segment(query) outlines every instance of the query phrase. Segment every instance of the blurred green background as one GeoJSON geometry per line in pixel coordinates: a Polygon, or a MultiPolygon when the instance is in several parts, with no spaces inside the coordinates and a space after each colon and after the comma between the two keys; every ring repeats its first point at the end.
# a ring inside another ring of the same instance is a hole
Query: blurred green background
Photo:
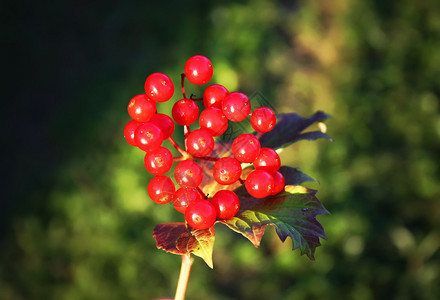
{"type": "MultiPolygon", "coordinates": [[[[263,96],[280,112],[295,112],[307,116],[321,109],[334,116],[327,123],[329,133],[336,141],[301,142],[288,147],[281,155],[283,164],[298,167],[321,183],[308,185],[319,190],[318,197],[333,214],[317,217],[325,227],[328,238],[318,250],[313,262],[291,250],[291,240],[281,244],[271,228],[265,235],[260,249],[255,249],[248,240],[218,224],[214,252],[214,270],[209,269],[200,258],[195,258],[186,299],[440,299],[440,113],[440,2],[435,0],[415,1],[346,0],[282,1],[92,1],[73,1],[2,1],[0,5],[2,28],[3,73],[8,77],[2,83],[2,184],[0,236],[0,299],[147,299],[174,295],[180,266],[180,257],[157,250],[151,233],[156,223],[184,220],[170,205],[154,205],[145,192],[149,176],[144,168],[142,152],[129,146],[123,138],[123,128],[129,118],[125,109],[130,98],[142,92],[145,77],[152,72],[168,73],[177,86],[186,59],[195,54],[207,55],[214,64],[214,81],[230,89],[263,96]]],[[[159,105],[159,112],[169,112],[173,101],[179,98],[178,87],[172,102],[159,105]]],[[[200,95],[203,87],[188,87],[188,91],[200,95]]]]}

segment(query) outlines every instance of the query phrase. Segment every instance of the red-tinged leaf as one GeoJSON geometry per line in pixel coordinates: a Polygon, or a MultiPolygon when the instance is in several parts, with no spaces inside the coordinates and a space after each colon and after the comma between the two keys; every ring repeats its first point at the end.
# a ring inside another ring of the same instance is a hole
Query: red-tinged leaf
{"type": "Polygon", "coordinates": [[[326,138],[332,140],[328,135],[320,131],[308,132],[302,132],[309,126],[317,122],[322,122],[330,116],[321,111],[319,111],[310,117],[306,118],[294,113],[284,114],[277,114],[277,124],[272,130],[264,134],[258,135],[260,143],[262,147],[268,147],[274,149],[282,148],[300,140],[314,140],[320,138],[326,138]]]}
{"type": "Polygon", "coordinates": [[[313,260],[316,247],[320,245],[320,238],[327,239],[322,226],[316,219],[317,215],[329,213],[315,196],[316,191],[300,186],[286,186],[286,191],[277,195],[261,199],[254,198],[248,194],[243,186],[235,191],[240,198],[240,210],[234,218],[228,220],[220,221],[236,232],[240,233],[251,241],[257,247],[258,247],[266,226],[270,225],[274,226],[280,239],[284,242],[288,236],[292,238],[292,249],[300,249],[301,254],[306,254],[309,258],[313,260]]]}
{"type": "Polygon", "coordinates": [[[185,223],[170,223],[166,224],[160,224],[155,227],[153,231],[153,236],[155,239],[157,244],[157,248],[165,250],[167,252],[180,255],[186,255],[191,253],[202,258],[210,268],[213,268],[212,255],[215,238],[215,231],[214,226],[204,230],[198,230],[186,227],[185,223]]]}

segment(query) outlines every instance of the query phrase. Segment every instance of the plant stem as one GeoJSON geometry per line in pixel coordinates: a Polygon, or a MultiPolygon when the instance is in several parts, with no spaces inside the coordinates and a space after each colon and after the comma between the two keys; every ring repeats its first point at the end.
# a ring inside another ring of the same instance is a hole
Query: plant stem
{"type": "Polygon", "coordinates": [[[206,156],[204,157],[196,157],[196,159],[208,161],[217,161],[220,159],[216,157],[212,157],[206,156]]]}
{"type": "Polygon", "coordinates": [[[188,283],[190,273],[192,264],[194,259],[189,256],[191,255],[180,255],[182,256],[182,260],[180,273],[178,283],[174,300],[184,300],[185,295],[188,283]]]}
{"type": "Polygon", "coordinates": [[[184,137],[186,138],[191,132],[191,131],[188,125],[184,125],[184,137]]]}
{"type": "Polygon", "coordinates": [[[168,138],[169,141],[176,149],[181,155],[185,157],[185,158],[181,160],[183,160],[186,159],[190,157],[189,153],[187,152],[179,146],[175,140],[171,137],[168,138]]]}
{"type": "Polygon", "coordinates": [[[197,189],[202,198],[203,199],[207,199],[207,197],[205,193],[200,189],[200,187],[195,188],[197,189]]]}
{"type": "Polygon", "coordinates": [[[181,85],[183,98],[186,99],[186,97],[184,85],[184,80],[186,76],[183,72],[181,75],[181,85]]]}
{"type": "Polygon", "coordinates": [[[179,162],[187,159],[183,156],[179,156],[181,157],[173,157],[173,162],[179,162]]]}

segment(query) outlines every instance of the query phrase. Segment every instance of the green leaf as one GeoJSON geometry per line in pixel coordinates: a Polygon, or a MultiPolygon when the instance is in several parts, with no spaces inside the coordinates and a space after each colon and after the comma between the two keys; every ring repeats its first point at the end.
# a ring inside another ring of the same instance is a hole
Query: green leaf
{"type": "Polygon", "coordinates": [[[248,194],[244,187],[241,187],[235,191],[240,199],[240,209],[236,216],[228,220],[219,221],[238,233],[240,233],[251,241],[258,248],[267,225],[274,226],[279,237],[284,242],[288,236],[292,239],[292,249],[300,249],[301,254],[306,254],[309,258],[313,260],[316,247],[320,245],[320,238],[327,239],[322,225],[316,220],[316,216],[322,214],[330,214],[316,197],[316,191],[300,186],[286,186],[286,191],[274,196],[261,199],[254,198],[248,194]]]}
{"type": "Polygon", "coordinates": [[[317,122],[322,122],[331,116],[329,116],[320,110],[310,117],[306,118],[294,113],[284,114],[277,114],[277,125],[270,131],[260,135],[256,134],[259,138],[262,147],[268,147],[273,149],[277,149],[291,144],[300,140],[314,140],[320,138],[326,138],[332,141],[331,137],[320,131],[306,132],[302,132],[309,126],[317,122]]]}
{"type": "Polygon", "coordinates": [[[285,185],[301,185],[302,183],[311,181],[316,182],[316,180],[295,168],[286,166],[281,166],[279,170],[280,173],[284,176],[285,180],[285,185]]]}
{"type": "Polygon", "coordinates": [[[165,224],[160,224],[155,227],[153,231],[153,236],[155,239],[157,244],[157,248],[162,249],[167,252],[180,255],[186,255],[191,253],[202,258],[210,268],[213,268],[212,255],[215,238],[215,231],[214,226],[204,230],[198,230],[186,227],[185,223],[169,223],[165,224]]]}

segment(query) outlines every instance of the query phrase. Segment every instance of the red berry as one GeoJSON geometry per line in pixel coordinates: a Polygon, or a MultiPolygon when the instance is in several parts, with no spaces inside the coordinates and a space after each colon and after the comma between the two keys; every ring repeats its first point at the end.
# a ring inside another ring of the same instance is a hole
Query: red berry
{"type": "Polygon", "coordinates": [[[219,190],[214,196],[211,201],[215,208],[216,209],[217,217],[221,219],[229,219],[235,216],[238,211],[240,206],[240,202],[238,196],[234,192],[227,190],[219,190]]]}
{"type": "Polygon", "coordinates": [[[199,112],[199,109],[197,105],[194,100],[188,99],[184,99],[177,101],[174,105],[172,109],[172,114],[173,118],[178,124],[183,125],[189,125],[193,123],[197,120],[199,112]]]}
{"type": "Polygon", "coordinates": [[[284,190],[285,184],[285,179],[283,175],[278,171],[272,174],[272,175],[274,179],[274,187],[272,192],[271,195],[275,195],[284,190]]]}
{"type": "Polygon", "coordinates": [[[126,125],[124,129],[124,136],[126,140],[129,144],[133,146],[137,146],[135,140],[134,141],[134,136],[135,130],[143,123],[138,122],[134,120],[130,120],[126,125]]]}
{"type": "Polygon", "coordinates": [[[260,152],[258,156],[253,163],[254,168],[258,170],[263,170],[269,172],[271,175],[275,172],[280,168],[281,164],[279,155],[273,149],[264,147],[260,149],[260,152]]]}
{"type": "Polygon", "coordinates": [[[198,230],[206,229],[212,226],[216,219],[217,215],[216,210],[213,204],[206,200],[198,200],[190,203],[186,209],[185,214],[185,219],[189,226],[195,229],[200,229],[198,230]]]}
{"type": "Polygon", "coordinates": [[[213,151],[215,143],[213,137],[209,134],[207,130],[203,129],[198,129],[193,131],[187,136],[186,140],[186,144],[188,152],[193,155],[197,157],[204,157],[208,155],[213,151]]]}
{"type": "Polygon", "coordinates": [[[143,123],[135,130],[134,139],[138,147],[144,151],[151,151],[159,148],[163,141],[163,136],[161,130],[156,125],[149,123],[143,123]]]}
{"type": "Polygon", "coordinates": [[[251,134],[242,134],[235,139],[232,145],[232,151],[236,159],[241,162],[246,163],[251,163],[255,160],[258,155],[260,151],[260,142],[256,137],[251,134]]]}
{"type": "Polygon", "coordinates": [[[181,187],[188,187],[197,188],[203,180],[203,171],[199,164],[191,160],[184,160],[179,163],[176,167],[174,173],[176,181],[181,187]]]}
{"type": "Polygon", "coordinates": [[[263,198],[271,194],[273,190],[274,185],[274,181],[273,176],[269,173],[265,171],[261,170],[253,170],[248,176],[245,182],[246,189],[250,195],[256,198],[263,198]]]}
{"type": "Polygon", "coordinates": [[[148,98],[145,94],[141,94],[132,98],[129,103],[127,109],[129,114],[132,119],[141,122],[148,122],[152,116],[156,113],[156,103],[148,98]]]}
{"type": "Polygon", "coordinates": [[[249,99],[245,94],[238,92],[232,92],[225,97],[222,102],[222,110],[228,120],[236,122],[242,121],[250,114],[251,106],[249,99]]]}
{"type": "Polygon", "coordinates": [[[209,59],[204,56],[200,55],[196,55],[188,59],[185,65],[184,70],[186,76],[190,82],[197,85],[201,85],[206,83],[212,78],[213,72],[213,68],[212,64],[209,59]]]}
{"type": "Polygon", "coordinates": [[[156,149],[148,152],[147,152],[144,159],[144,163],[147,171],[154,175],[160,175],[164,174],[170,170],[172,166],[173,161],[173,157],[171,151],[164,147],[160,147],[156,149]]]}
{"type": "Polygon", "coordinates": [[[146,81],[144,86],[146,94],[149,98],[157,102],[165,102],[169,100],[173,96],[174,92],[174,86],[170,78],[166,75],[162,73],[153,73],[147,77],[146,81]]]}
{"type": "Polygon", "coordinates": [[[228,125],[228,121],[226,117],[220,109],[212,107],[204,109],[199,117],[199,121],[200,127],[205,129],[213,136],[219,136],[223,134],[227,129],[228,125]]]}
{"type": "Polygon", "coordinates": [[[262,132],[263,133],[272,130],[276,123],[276,117],[274,112],[270,109],[266,107],[260,107],[253,112],[251,116],[251,124],[254,130],[258,132],[262,132]]]}
{"type": "Polygon", "coordinates": [[[166,176],[156,176],[149,182],[147,188],[148,194],[153,201],[159,204],[165,204],[170,202],[174,200],[175,194],[175,188],[174,184],[170,178],[166,176]]]}
{"type": "Polygon", "coordinates": [[[215,180],[220,184],[227,185],[231,184],[235,182],[240,178],[242,171],[241,165],[239,161],[234,158],[230,157],[224,157],[217,160],[214,165],[213,170],[213,175],[215,180]]]}
{"type": "Polygon", "coordinates": [[[215,84],[206,88],[203,95],[203,101],[205,108],[213,107],[217,108],[222,109],[222,102],[223,100],[229,92],[228,91],[224,86],[216,84],[215,84]]]}
{"type": "Polygon", "coordinates": [[[186,209],[190,203],[197,200],[201,200],[201,197],[197,189],[193,188],[181,188],[176,191],[175,199],[174,197],[173,204],[176,210],[182,213],[185,213],[186,209]]]}
{"type": "Polygon", "coordinates": [[[154,124],[160,128],[162,132],[164,140],[165,139],[167,139],[173,134],[175,127],[173,120],[167,115],[159,113],[154,115],[153,115],[151,119],[150,118],[150,123],[154,124]]]}

